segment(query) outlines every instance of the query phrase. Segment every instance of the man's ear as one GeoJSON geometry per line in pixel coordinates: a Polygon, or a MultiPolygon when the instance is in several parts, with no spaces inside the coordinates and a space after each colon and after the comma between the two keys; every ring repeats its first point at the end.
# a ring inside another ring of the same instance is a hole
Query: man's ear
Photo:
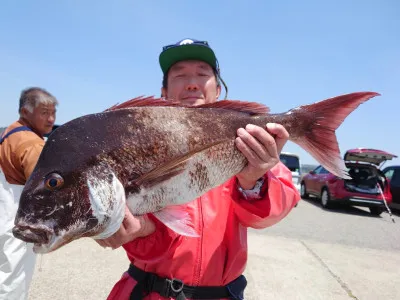
{"type": "Polygon", "coordinates": [[[26,118],[29,112],[25,107],[22,107],[20,111],[20,116],[23,116],[21,117],[26,118]]]}
{"type": "Polygon", "coordinates": [[[162,87],[161,90],[161,97],[162,97],[166,98],[167,94],[167,92],[166,88],[162,87]]]}
{"type": "Polygon", "coordinates": [[[217,100],[216,98],[217,101],[219,97],[220,97],[221,91],[221,85],[219,85],[221,84],[217,85],[217,92],[216,96],[217,100]]]}

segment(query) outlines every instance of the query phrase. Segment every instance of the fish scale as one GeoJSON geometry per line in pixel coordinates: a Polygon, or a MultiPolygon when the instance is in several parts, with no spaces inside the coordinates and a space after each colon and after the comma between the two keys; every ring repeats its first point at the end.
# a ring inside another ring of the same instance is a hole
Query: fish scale
{"type": "Polygon", "coordinates": [[[194,199],[223,182],[229,179],[231,174],[237,173],[245,166],[246,162],[243,155],[239,155],[237,150],[232,145],[234,141],[229,141],[210,148],[203,152],[198,153],[192,156],[185,167],[183,172],[166,180],[159,184],[151,187],[151,189],[144,187],[137,193],[132,193],[127,196],[127,204],[132,212],[137,215],[141,215],[147,213],[157,210],[156,207],[164,207],[169,204],[172,205],[178,205],[186,203],[194,199]]]}

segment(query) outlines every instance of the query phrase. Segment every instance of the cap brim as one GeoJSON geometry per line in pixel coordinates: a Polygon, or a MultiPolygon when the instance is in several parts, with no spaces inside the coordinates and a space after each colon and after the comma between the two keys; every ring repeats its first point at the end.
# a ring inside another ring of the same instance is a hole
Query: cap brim
{"type": "Polygon", "coordinates": [[[170,48],[162,52],[159,57],[159,62],[162,70],[164,74],[168,71],[171,66],[176,63],[183,60],[198,60],[203,61],[207,63],[216,69],[216,57],[213,51],[208,47],[199,45],[190,44],[186,45],[182,45],[170,48]]]}

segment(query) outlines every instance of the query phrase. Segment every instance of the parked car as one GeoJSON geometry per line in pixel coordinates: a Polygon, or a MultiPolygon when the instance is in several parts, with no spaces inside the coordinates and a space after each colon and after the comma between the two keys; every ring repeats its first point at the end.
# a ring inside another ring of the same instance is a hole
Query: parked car
{"type": "Polygon", "coordinates": [[[311,164],[302,164],[301,167],[301,175],[303,176],[316,168],[319,165],[311,164]]]}
{"type": "Polygon", "coordinates": [[[292,175],[292,181],[295,186],[300,193],[301,168],[300,165],[300,159],[298,155],[292,153],[286,152],[281,152],[280,157],[280,161],[291,171],[292,175]]]}
{"type": "Polygon", "coordinates": [[[368,207],[371,214],[379,216],[385,209],[384,198],[389,206],[392,201],[392,196],[390,190],[390,184],[388,180],[380,169],[379,166],[386,161],[392,159],[397,156],[381,150],[360,148],[348,150],[343,157],[349,174],[352,179],[345,179],[337,177],[320,165],[315,169],[304,175],[301,184],[301,193],[302,198],[306,198],[310,195],[315,196],[321,200],[321,205],[325,208],[330,208],[333,204],[338,203],[349,205],[368,207]]]}
{"type": "Polygon", "coordinates": [[[400,166],[396,165],[398,166],[389,166],[382,170],[385,176],[389,181],[390,185],[390,189],[392,196],[392,202],[390,206],[396,209],[400,210],[400,166]]]}

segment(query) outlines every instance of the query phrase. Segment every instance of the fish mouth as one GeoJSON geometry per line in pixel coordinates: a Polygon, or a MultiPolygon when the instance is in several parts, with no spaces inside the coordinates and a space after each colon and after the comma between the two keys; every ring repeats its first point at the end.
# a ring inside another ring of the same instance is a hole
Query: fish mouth
{"type": "Polygon", "coordinates": [[[55,251],[63,245],[69,242],[68,240],[65,240],[57,236],[53,235],[51,239],[48,243],[34,243],[33,250],[34,253],[39,254],[43,254],[55,251]]]}
{"type": "Polygon", "coordinates": [[[15,226],[12,231],[15,237],[24,241],[28,243],[33,243],[33,252],[37,254],[44,254],[52,252],[67,244],[76,239],[81,237],[83,235],[75,235],[74,232],[66,234],[62,234],[58,235],[52,230],[45,226],[39,225],[38,227],[20,226],[15,226]]]}
{"type": "Polygon", "coordinates": [[[79,234],[75,235],[73,231],[69,233],[64,235],[52,235],[50,240],[46,243],[35,243],[33,247],[33,251],[37,254],[43,254],[55,251],[56,250],[67,244],[84,236],[84,234],[79,234]]]}
{"type": "Polygon", "coordinates": [[[33,252],[37,254],[43,254],[51,252],[59,248],[63,245],[69,242],[61,237],[56,235],[51,231],[43,228],[39,229],[30,227],[21,228],[21,226],[15,226],[12,231],[14,236],[19,239],[28,243],[33,243],[33,252]]]}
{"type": "Polygon", "coordinates": [[[27,225],[23,224],[25,225],[16,225],[12,230],[13,235],[17,238],[28,243],[43,244],[48,244],[55,232],[46,226],[42,225],[35,226],[27,225]]]}
{"type": "Polygon", "coordinates": [[[54,250],[54,246],[60,238],[55,235],[55,231],[45,225],[32,225],[21,222],[14,226],[12,230],[14,237],[19,239],[25,242],[34,244],[33,249],[34,253],[46,253],[50,252],[54,250]]]}
{"type": "Polygon", "coordinates": [[[19,239],[25,242],[33,244],[33,252],[37,254],[44,254],[52,252],[69,243],[84,236],[89,231],[83,230],[72,230],[66,229],[60,230],[56,233],[52,228],[43,224],[34,224],[36,225],[29,224],[24,221],[20,221],[13,227],[12,232],[14,237],[19,239]]]}

